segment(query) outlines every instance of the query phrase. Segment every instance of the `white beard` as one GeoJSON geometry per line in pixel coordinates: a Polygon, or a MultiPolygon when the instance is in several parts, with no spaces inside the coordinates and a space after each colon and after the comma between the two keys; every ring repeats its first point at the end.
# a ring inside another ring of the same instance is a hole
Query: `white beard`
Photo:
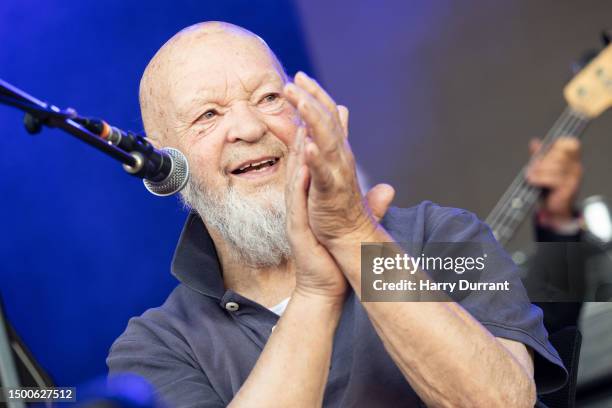
{"type": "Polygon", "coordinates": [[[291,254],[291,250],[286,231],[286,210],[283,192],[266,186],[257,192],[256,197],[247,198],[236,191],[235,187],[230,186],[224,195],[209,192],[199,186],[191,177],[187,185],[181,194],[182,201],[197,212],[209,228],[215,228],[223,238],[234,250],[229,252],[234,260],[251,267],[270,267],[279,265],[282,261],[288,259],[291,254]]]}

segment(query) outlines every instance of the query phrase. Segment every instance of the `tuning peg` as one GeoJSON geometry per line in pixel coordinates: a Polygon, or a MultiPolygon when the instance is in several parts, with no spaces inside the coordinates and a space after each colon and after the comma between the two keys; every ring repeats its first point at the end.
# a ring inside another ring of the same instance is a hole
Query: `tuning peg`
{"type": "Polygon", "coordinates": [[[585,67],[599,54],[599,50],[595,49],[591,49],[584,52],[577,61],[574,61],[571,65],[571,70],[573,75],[575,75],[581,70],[585,67]]]}
{"type": "MultiPolygon", "coordinates": [[[[583,53],[579,59],[571,64],[571,70],[573,75],[575,75],[592,61],[599,54],[600,50],[596,49],[590,49],[583,53]]],[[[612,30],[608,29],[609,30],[602,30],[601,35],[601,39],[603,43],[604,47],[603,48],[607,47],[612,41],[612,30]]]]}
{"type": "Polygon", "coordinates": [[[602,41],[604,45],[604,47],[607,47],[612,41],[612,34],[611,30],[603,30],[601,34],[602,41]]]}

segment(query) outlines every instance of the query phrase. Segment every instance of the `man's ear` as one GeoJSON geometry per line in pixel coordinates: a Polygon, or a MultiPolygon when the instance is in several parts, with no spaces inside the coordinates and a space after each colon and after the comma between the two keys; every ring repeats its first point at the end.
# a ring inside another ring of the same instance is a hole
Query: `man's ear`
{"type": "Polygon", "coordinates": [[[349,116],[349,111],[347,107],[342,105],[338,105],[337,107],[340,120],[342,126],[344,131],[345,138],[348,138],[348,134],[349,134],[348,130],[349,116]]]}

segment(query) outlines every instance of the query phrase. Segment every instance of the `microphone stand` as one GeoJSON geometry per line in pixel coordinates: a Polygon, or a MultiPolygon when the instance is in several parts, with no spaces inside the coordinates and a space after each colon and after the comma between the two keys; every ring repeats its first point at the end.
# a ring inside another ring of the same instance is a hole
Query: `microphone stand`
{"type": "Polygon", "coordinates": [[[123,164],[123,169],[128,173],[142,179],[148,191],[156,195],[165,196],[174,194],[182,189],[187,182],[189,174],[189,166],[185,157],[178,149],[166,148],[157,151],[153,144],[143,135],[137,135],[112,127],[105,122],[94,118],[79,117],[74,109],[69,108],[62,110],[55,106],[39,100],[6,82],[0,79],[0,104],[5,104],[21,110],[25,112],[24,124],[27,131],[31,134],[39,133],[43,126],[59,128],[117,160],[123,164]]]}
{"type": "MultiPolygon", "coordinates": [[[[31,134],[38,134],[44,126],[61,129],[99,150],[123,164],[124,169],[131,174],[142,177],[143,161],[136,156],[119,148],[103,138],[96,135],[75,121],[78,117],[76,111],[72,109],[61,110],[57,107],[39,100],[23,91],[0,79],[0,103],[14,107],[25,112],[24,123],[26,130],[31,134]]],[[[8,321],[3,311],[0,299],[0,383],[3,388],[0,392],[6,394],[9,388],[20,388],[20,381],[11,349],[11,342],[8,331],[8,321]]],[[[5,406],[12,408],[25,408],[24,402],[19,400],[9,400],[7,395],[3,395],[5,406]]]]}
{"type": "MultiPolygon", "coordinates": [[[[91,132],[72,119],[77,118],[77,113],[72,109],[61,110],[55,106],[41,101],[1,79],[0,80],[0,103],[11,106],[26,112],[24,119],[24,125],[29,134],[35,134],[40,132],[43,126],[59,128],[74,136],[120,162],[129,169],[138,169],[140,164],[137,158],[112,144],[91,132]]],[[[138,176],[137,171],[133,172],[128,170],[128,172],[138,176]]]]}
{"type": "Polygon", "coordinates": [[[8,323],[5,319],[4,312],[2,308],[2,303],[0,298],[0,383],[2,386],[3,395],[5,403],[8,408],[25,408],[23,401],[17,400],[9,400],[8,388],[19,388],[20,384],[14,360],[12,355],[10,342],[8,334],[8,323]]]}

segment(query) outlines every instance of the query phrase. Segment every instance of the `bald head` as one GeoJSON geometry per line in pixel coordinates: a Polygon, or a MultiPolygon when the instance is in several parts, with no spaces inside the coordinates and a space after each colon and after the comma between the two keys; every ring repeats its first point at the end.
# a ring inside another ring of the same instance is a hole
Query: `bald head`
{"type": "MultiPolygon", "coordinates": [[[[274,71],[286,82],[286,75],[279,61],[275,55],[261,38],[248,30],[232,24],[221,22],[204,22],[186,28],[177,33],[161,47],[148,64],[141,79],[139,97],[143,122],[147,136],[160,143],[168,143],[185,125],[190,119],[191,110],[198,109],[192,102],[205,97],[213,97],[221,100],[228,97],[222,93],[224,86],[218,82],[228,82],[228,76],[236,75],[240,76],[240,71],[250,69],[254,66],[264,69],[268,68],[274,71]],[[207,90],[214,90],[215,95],[205,95],[207,90]]],[[[247,88],[253,84],[245,83],[243,87],[247,88]]]]}
{"type": "Polygon", "coordinates": [[[227,23],[207,22],[184,29],[169,40],[155,55],[145,70],[140,84],[140,103],[146,133],[158,147],[176,147],[188,158],[190,175],[187,188],[182,192],[184,200],[201,215],[214,238],[217,249],[223,252],[224,244],[235,248],[225,253],[226,257],[246,254],[245,263],[261,265],[278,265],[287,255],[289,246],[285,233],[284,210],[284,194],[288,151],[297,131],[299,114],[283,93],[287,78],[278,60],[263,40],[247,30],[227,23]]]}

